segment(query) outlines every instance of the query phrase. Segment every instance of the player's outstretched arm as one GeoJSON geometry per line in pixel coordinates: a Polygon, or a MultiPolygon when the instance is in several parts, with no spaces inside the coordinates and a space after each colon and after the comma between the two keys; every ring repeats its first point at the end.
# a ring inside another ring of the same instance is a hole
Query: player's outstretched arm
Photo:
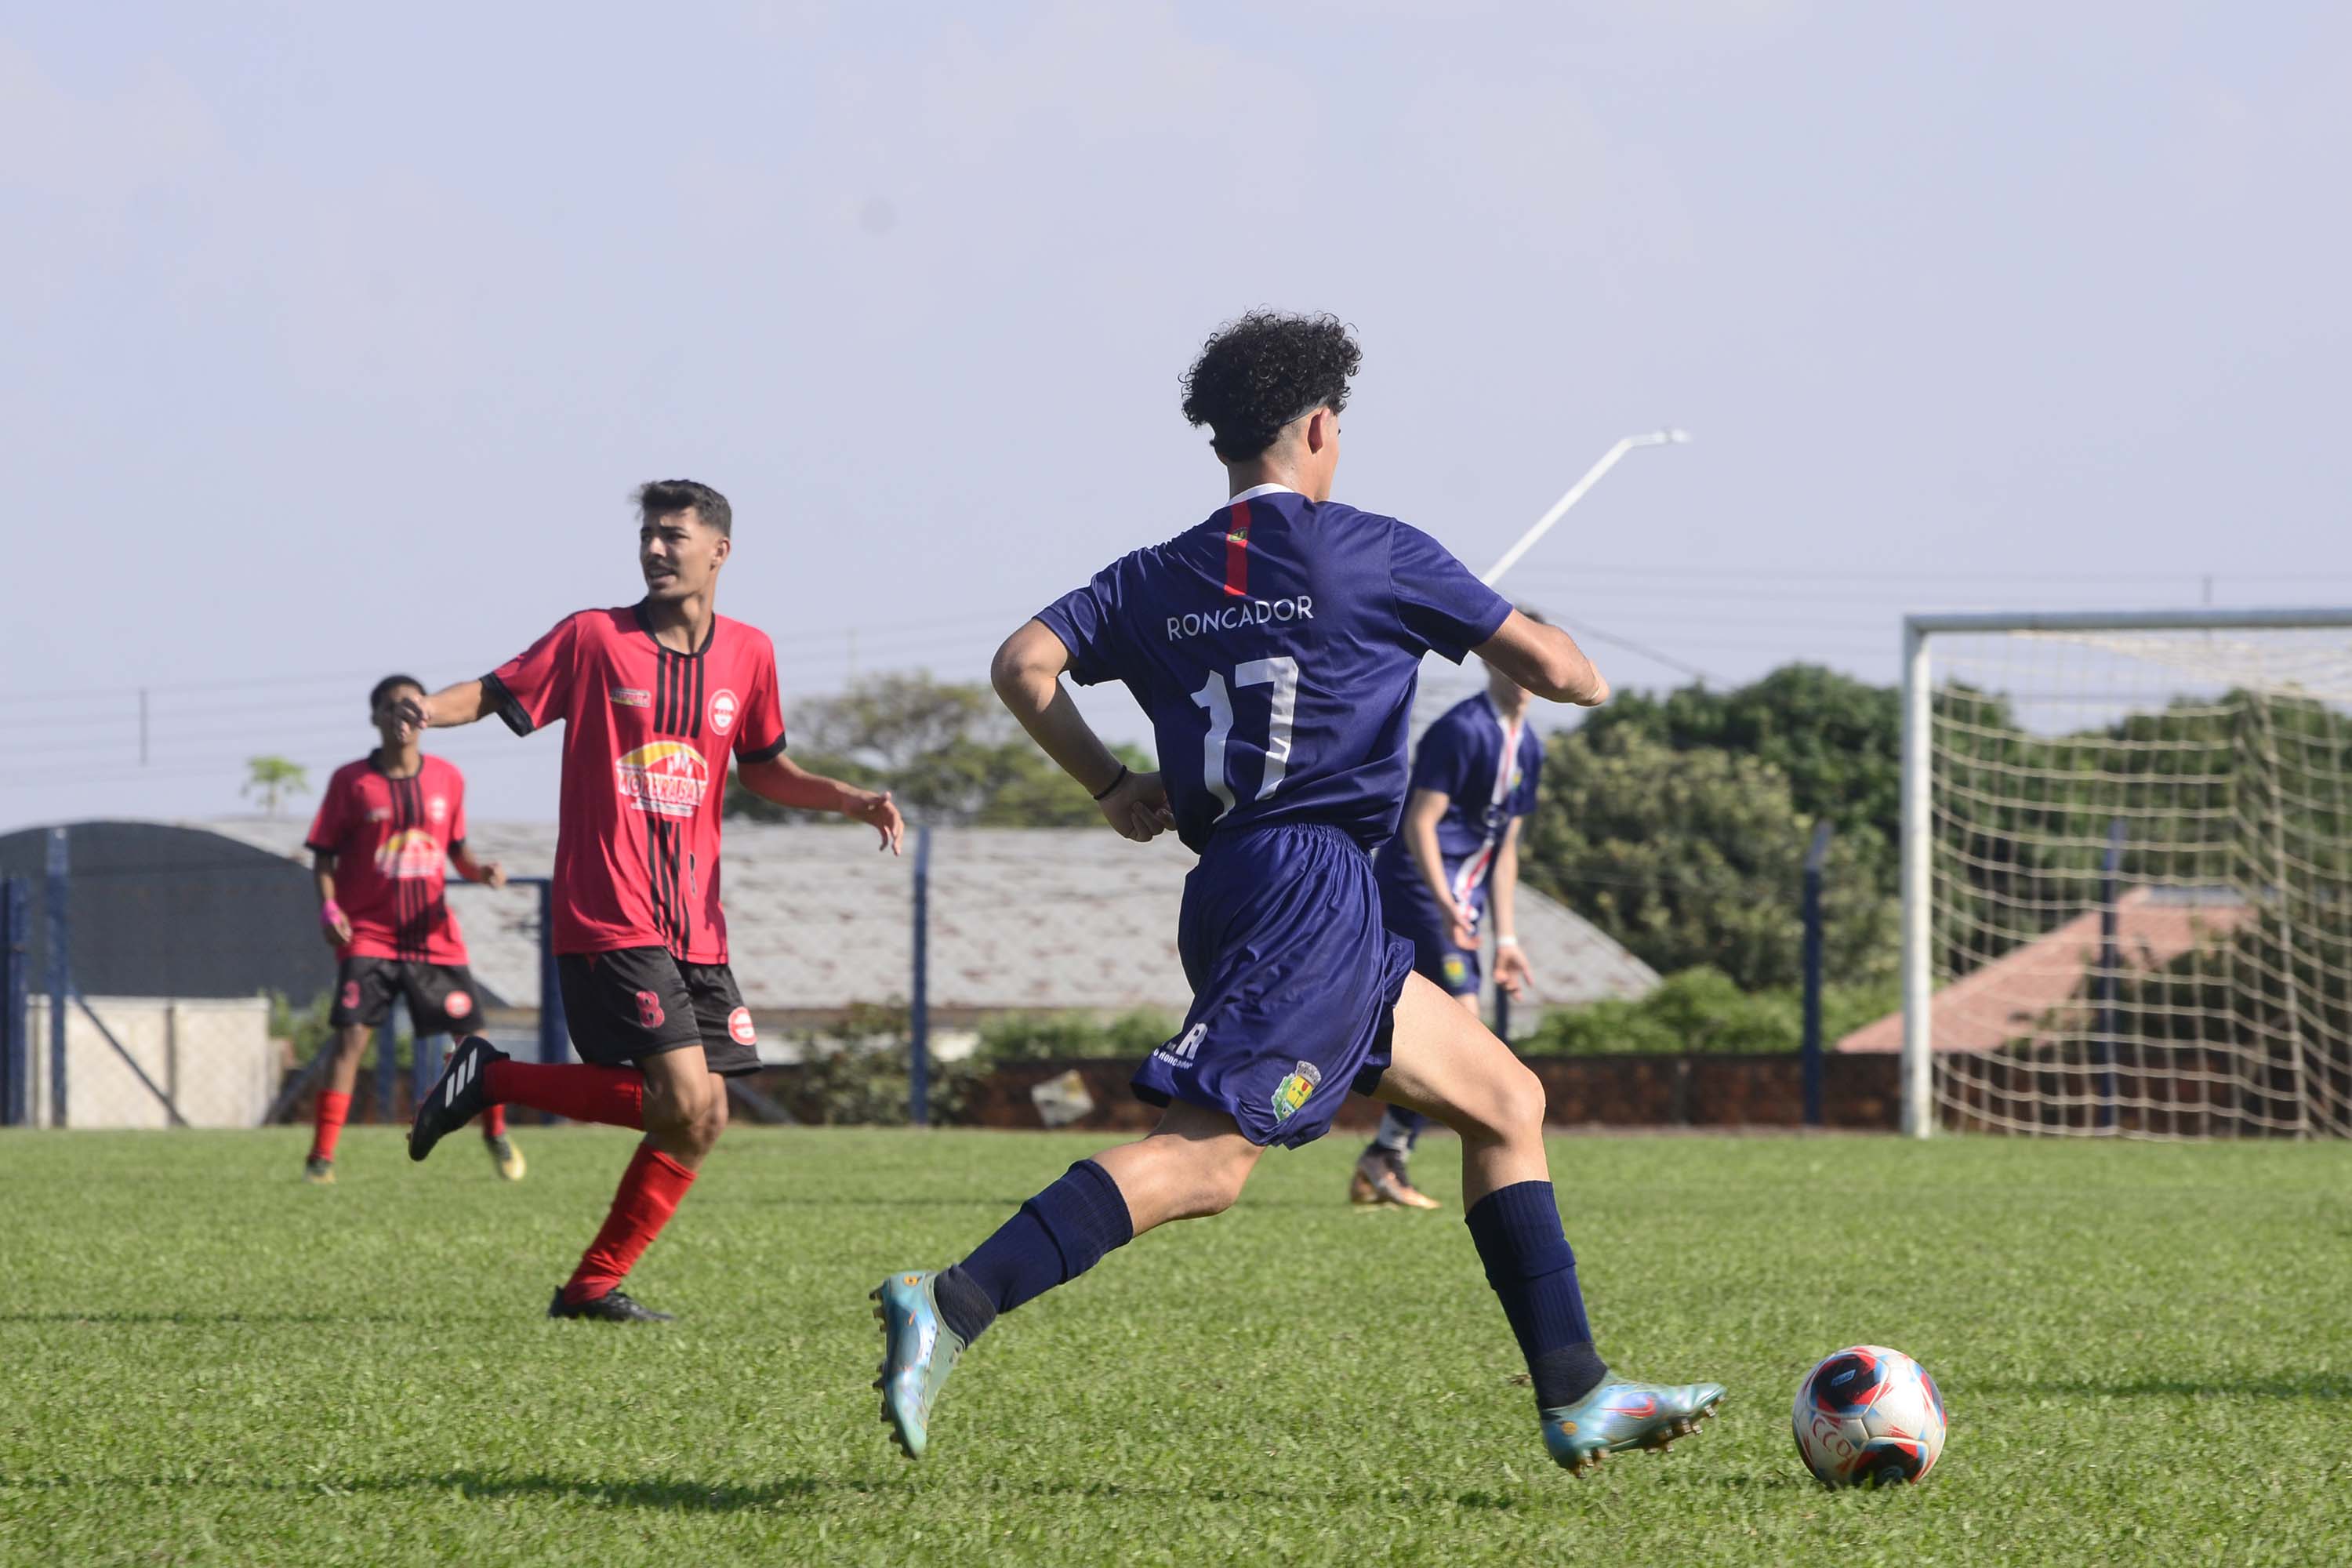
{"type": "Polygon", "coordinates": [[[1060,681],[1070,654],[1058,637],[1041,622],[1033,618],[1014,632],[999,649],[992,665],[992,682],[1001,700],[1046,754],[1096,799],[1109,825],[1124,837],[1145,843],[1175,825],[1159,773],[1134,773],[1117,758],[1092,730],[1060,681]]]}
{"type": "Polygon", "coordinates": [[[396,711],[407,721],[421,728],[450,728],[476,722],[496,711],[486,683],[479,679],[457,683],[429,696],[404,695],[396,705],[396,711]]]}
{"type": "Polygon", "coordinates": [[[1570,635],[1559,627],[1538,623],[1514,609],[1493,637],[1475,651],[1533,694],[1552,700],[1592,708],[1607,701],[1611,686],[1570,635]]]}
{"type": "Polygon", "coordinates": [[[1523,818],[1514,816],[1506,828],[1490,878],[1487,892],[1496,943],[1495,980],[1512,998],[1518,998],[1533,976],[1516,932],[1516,892],[1518,878],[1518,839],[1523,818]]]}
{"type": "Polygon", "coordinates": [[[899,854],[904,833],[904,821],[888,791],[873,792],[803,770],[781,755],[764,761],[739,764],[737,776],[747,789],[773,803],[793,808],[834,812],[875,827],[881,836],[880,847],[899,854]]]}

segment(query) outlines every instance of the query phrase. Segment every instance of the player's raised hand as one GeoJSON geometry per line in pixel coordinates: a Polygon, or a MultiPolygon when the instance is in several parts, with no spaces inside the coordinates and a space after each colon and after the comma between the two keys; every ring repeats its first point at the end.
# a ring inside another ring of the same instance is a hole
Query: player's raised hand
{"type": "Polygon", "coordinates": [[[1122,837],[1137,842],[1147,842],[1175,826],[1175,818],[1169,805],[1160,773],[1129,772],[1098,803],[1106,821],[1122,837]]]}
{"type": "Polygon", "coordinates": [[[393,700],[389,705],[396,721],[420,732],[429,726],[430,721],[426,704],[429,700],[421,692],[408,690],[402,692],[393,700]]]}
{"type": "Polygon", "coordinates": [[[905,827],[903,818],[889,792],[884,791],[868,801],[851,808],[848,815],[875,827],[880,835],[879,848],[886,848],[895,855],[900,854],[905,827]]]}
{"type": "Polygon", "coordinates": [[[1526,986],[1532,979],[1532,971],[1520,946],[1515,941],[1498,941],[1494,971],[1496,984],[1516,1001],[1522,997],[1526,986]]]}

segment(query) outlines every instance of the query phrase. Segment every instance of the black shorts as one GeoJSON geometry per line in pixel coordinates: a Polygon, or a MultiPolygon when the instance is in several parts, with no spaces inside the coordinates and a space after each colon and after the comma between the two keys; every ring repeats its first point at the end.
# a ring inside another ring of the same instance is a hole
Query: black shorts
{"type": "Polygon", "coordinates": [[[404,995],[413,1026],[419,1035],[463,1035],[476,1026],[478,1013],[476,985],[467,965],[438,965],[417,961],[355,956],[341,961],[330,1023],[339,1028],[356,1025],[374,1028],[385,1023],[394,994],[404,995]]]}
{"type": "Polygon", "coordinates": [[[751,1073],[760,1068],[755,1027],[728,965],[685,963],[663,948],[644,947],[589,954],[564,954],[557,962],[569,1035],[583,1061],[618,1067],[688,1046],[701,1045],[710,1071],[730,1077],[751,1073]]]}

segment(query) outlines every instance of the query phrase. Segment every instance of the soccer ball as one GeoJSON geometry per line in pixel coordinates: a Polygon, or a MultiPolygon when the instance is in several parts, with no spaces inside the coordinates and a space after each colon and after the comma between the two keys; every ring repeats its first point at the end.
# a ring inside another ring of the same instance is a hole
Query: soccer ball
{"type": "Polygon", "coordinates": [[[1915,1482],[1924,1479],[1941,1456],[1948,1423],[1939,1390],[1927,1371],[1905,1353],[1881,1346],[1861,1345],[1840,1350],[1824,1359],[1801,1381],[1795,1396],[1792,1422],[1795,1443],[1806,1465],[1820,1480],[1833,1487],[1893,1482],[1915,1482]]]}

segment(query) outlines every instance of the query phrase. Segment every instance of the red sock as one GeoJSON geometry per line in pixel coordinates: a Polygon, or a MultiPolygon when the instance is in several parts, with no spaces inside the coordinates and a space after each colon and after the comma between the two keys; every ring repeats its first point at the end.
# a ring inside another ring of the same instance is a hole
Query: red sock
{"type": "Polygon", "coordinates": [[[608,1216],[563,1289],[565,1300],[575,1303],[601,1297],[619,1284],[667,1222],[695,1179],[695,1173],[648,1144],[640,1144],[623,1177],[608,1216]]]}
{"type": "Polygon", "coordinates": [[[352,1094],[322,1089],[317,1097],[314,1138],[310,1157],[330,1161],[333,1158],[340,1132],[346,1122],[352,1094]]]}
{"type": "Polygon", "coordinates": [[[482,1134],[486,1139],[493,1139],[504,1136],[507,1131],[504,1105],[493,1103],[484,1111],[479,1119],[482,1134]]]}
{"type": "Polygon", "coordinates": [[[509,1060],[491,1063],[483,1074],[488,1097],[499,1104],[518,1104],[572,1120],[643,1130],[643,1078],[636,1070],[581,1064],[552,1065],[509,1060]]]}

